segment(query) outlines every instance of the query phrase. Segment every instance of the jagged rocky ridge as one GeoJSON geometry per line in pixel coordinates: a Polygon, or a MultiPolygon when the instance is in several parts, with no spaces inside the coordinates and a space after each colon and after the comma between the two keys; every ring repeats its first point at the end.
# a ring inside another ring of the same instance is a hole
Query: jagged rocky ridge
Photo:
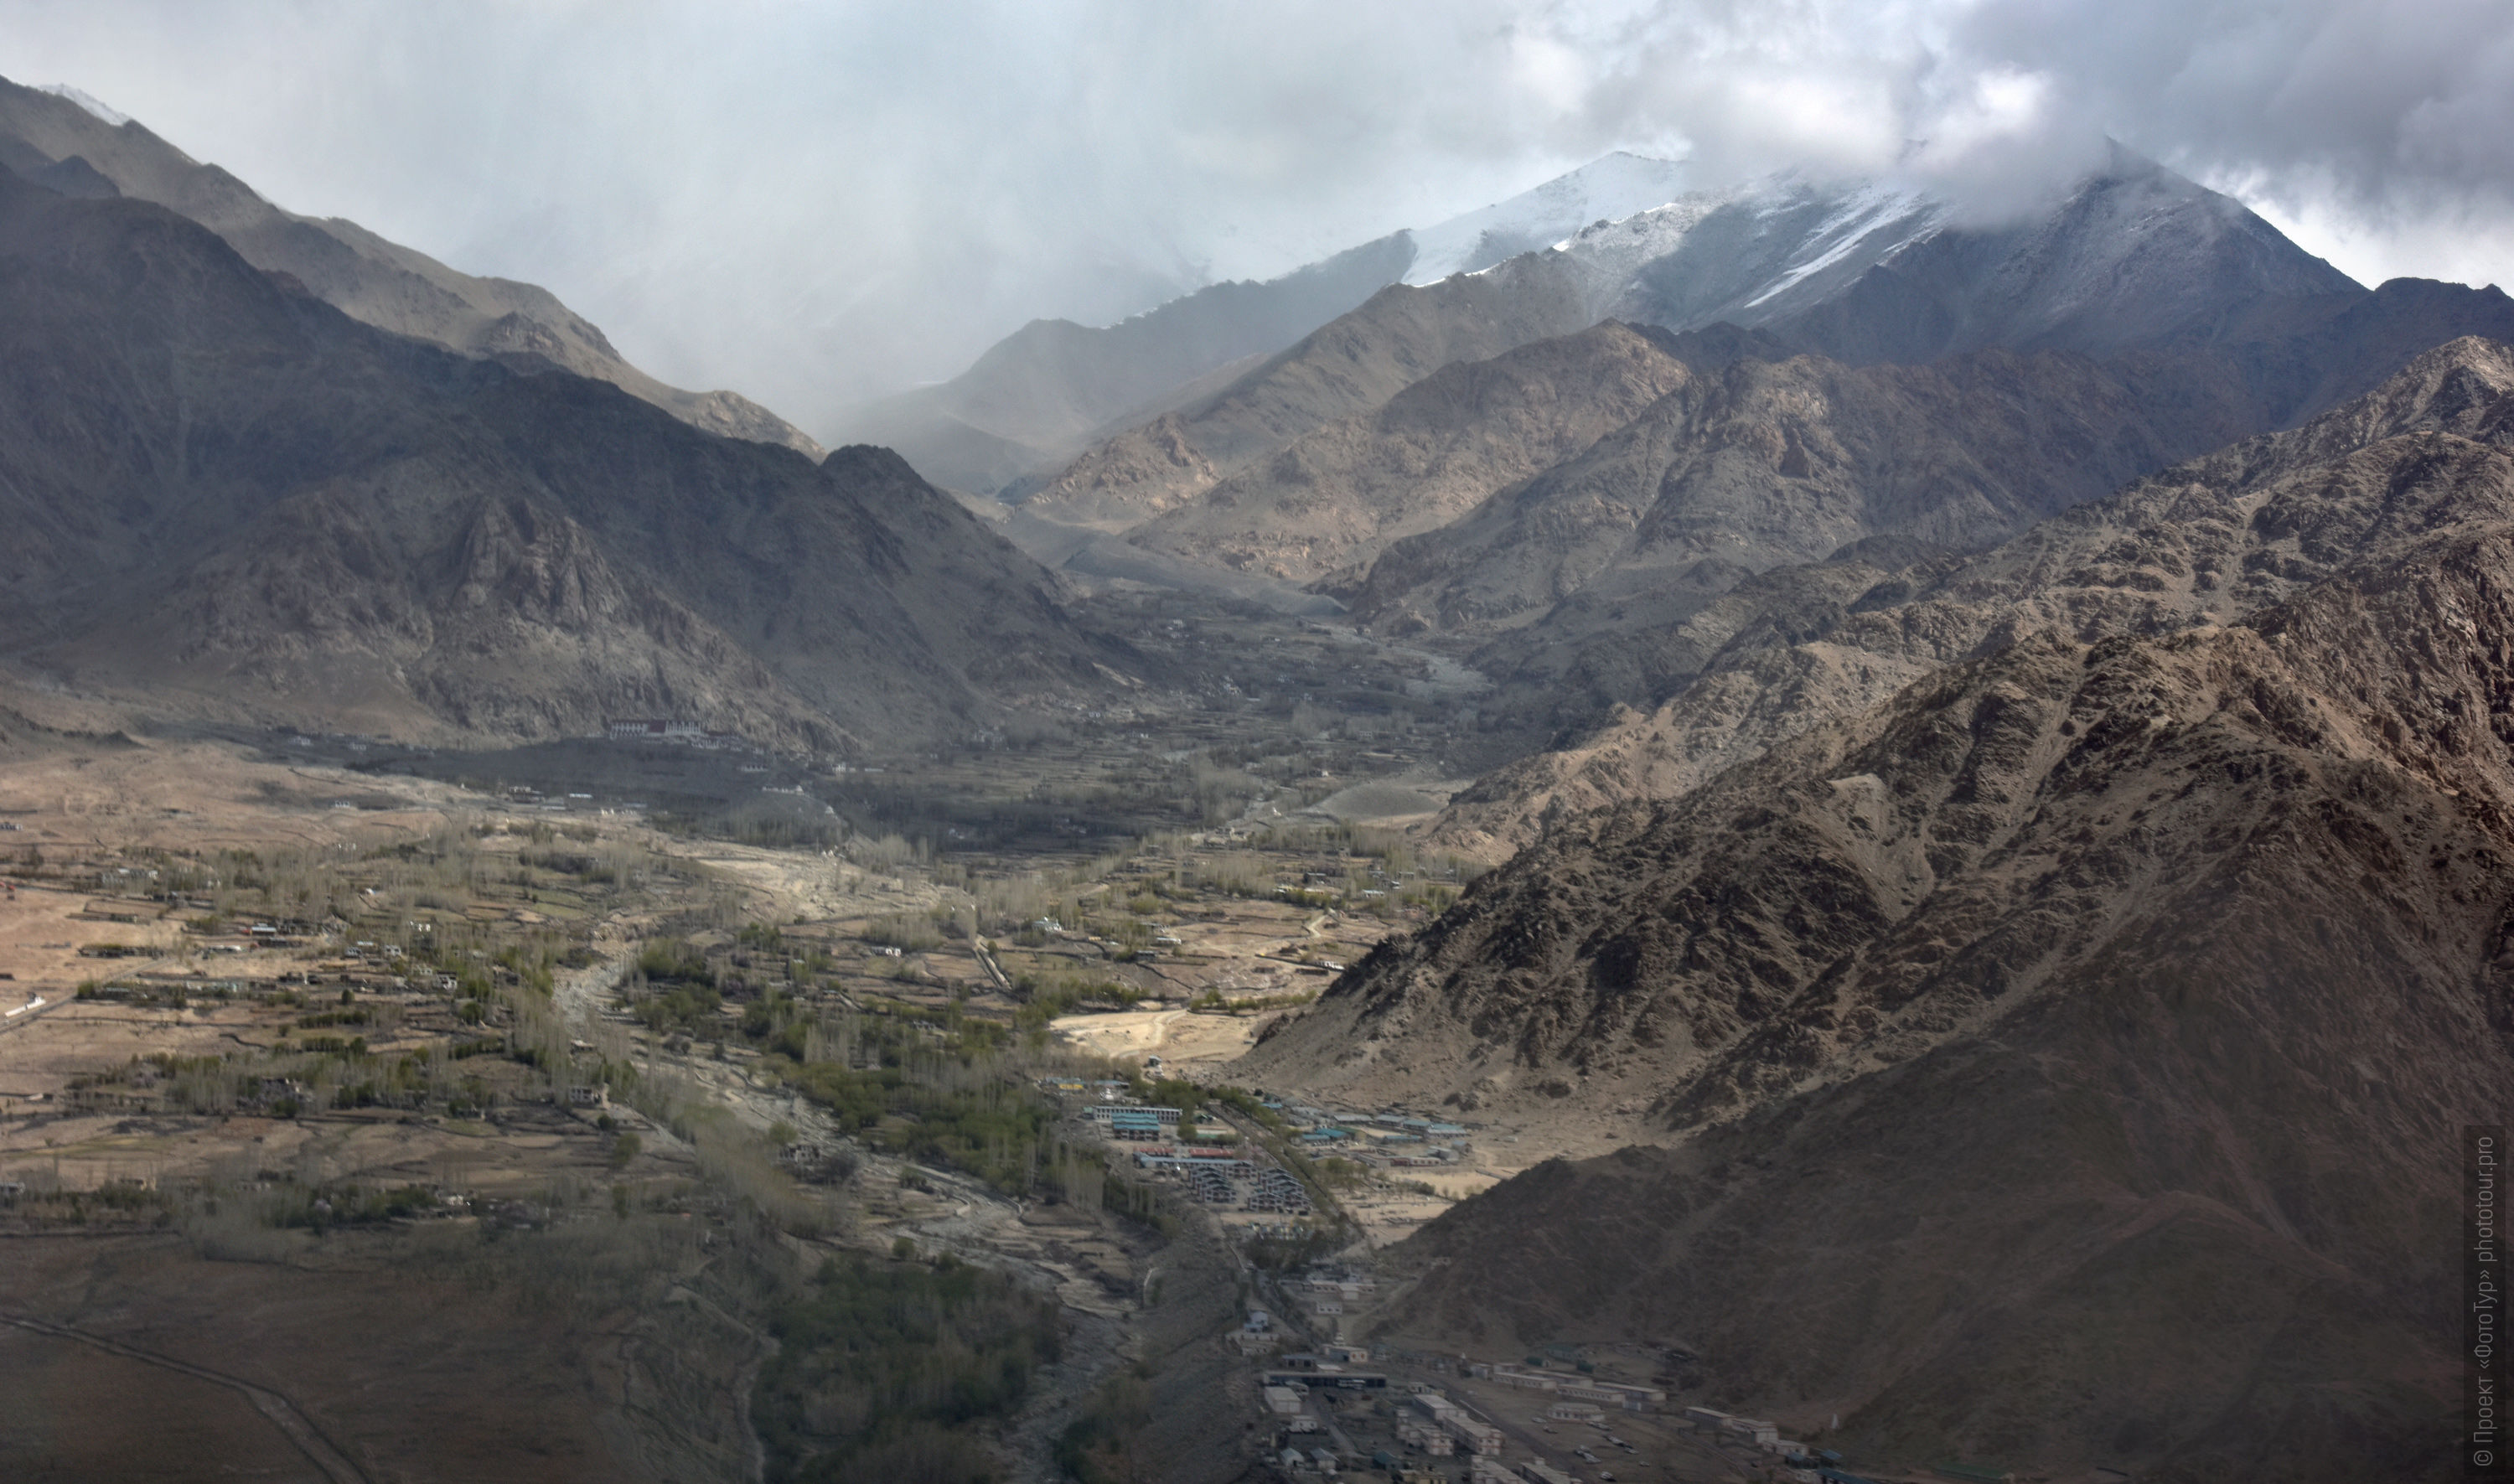
{"type": "Polygon", "coordinates": [[[1104,690],[1118,653],[1076,630],[1051,597],[1052,580],[884,450],[843,449],[818,465],[794,450],[702,432],[600,381],[468,357],[370,328],[248,261],[203,226],[141,200],[71,198],[0,173],[0,504],[14,538],[0,557],[0,641],[27,668],[209,714],[472,741],[582,733],[616,715],[683,714],[802,748],[886,742],[988,724],[1019,697],[1104,690]]]}
{"type": "MultiPolygon", "coordinates": [[[[2136,482],[2116,496],[2079,506],[1984,554],[1967,557],[1887,542],[1852,545],[1826,562],[1767,570],[1674,624],[1642,628],[1583,654],[1581,663],[1622,671],[1591,680],[1593,692],[1668,695],[1646,713],[1628,709],[1573,746],[1537,753],[1494,772],[1454,800],[1435,828],[1451,847],[1496,857],[1533,838],[1545,820],[1627,799],[1675,796],[1788,736],[1877,702],[1932,668],[1993,649],[2041,624],[2088,642],[2113,634],[2165,632],[2196,623],[2234,622],[2329,574],[2352,553],[2348,540],[2394,541],[2412,514],[2395,510],[2365,530],[2307,541],[2298,532],[2330,522],[2340,488],[2366,486],[2404,453],[2401,437],[2449,436],[2483,492],[2494,470],[2481,423],[2514,379],[2503,345],[2466,338],[2423,354],[2383,387],[2288,433],[2255,437],[2136,482]]],[[[2440,486],[2470,500],[2468,481],[2440,486]]]]}
{"type": "Polygon", "coordinates": [[[1729,190],[1699,192],[1484,269],[1422,286],[1393,286],[1213,395],[1096,447],[1034,498],[1045,508],[1078,520],[1140,518],[1179,504],[1332,421],[1364,413],[1451,361],[1489,358],[1536,340],[1576,333],[1609,317],[1682,332],[1727,324],[1760,331],[1769,343],[1856,364],[1926,361],[1972,348],[2059,349],[2106,355],[2156,343],[2263,301],[2339,305],[2365,292],[2229,200],[2124,152],[2019,225],[1986,229],[1957,223],[1943,204],[1906,191],[1780,177],[1729,190]]]}
{"type": "MultiPolygon", "coordinates": [[[[2458,1293],[2434,1254],[2452,1249],[2460,1123],[2500,1118],[2514,1086],[2514,401],[2507,351],[2474,341],[2444,348],[2368,401],[2293,433],[2250,442],[2067,518],[1978,582],[2041,570],[2046,596],[1883,703],[1816,726],[1684,792],[1566,818],[1421,935],[1383,946],[1252,1054],[1242,1074],[1471,1109],[1624,1108],[1665,1144],[1530,1172],[1435,1222],[1399,1253],[1424,1274],[1390,1322],[1412,1340],[1665,1339],[1702,1354],[1719,1402],[1805,1424],[1840,1412],[1845,1445],[1906,1467],[1959,1454],[2049,1473],[2110,1467],[2149,1479],[2445,1477],[2458,1293]]],[[[1953,616],[1921,602],[1901,615],[1916,638],[1953,616]]]]}
{"type": "Polygon", "coordinates": [[[2358,396],[2420,351],[2461,333],[2514,336],[2514,306],[2500,293],[2403,281],[2371,293],[2348,283],[2232,203],[2142,161],[2121,157],[2041,217],[1999,230],[1952,225],[1938,206],[1888,191],[1828,192],[1795,181],[1687,200],[1476,274],[1382,294],[1220,392],[1101,444],[1022,507],[1007,530],[1049,563],[1181,582],[1307,583],[1381,631],[1446,648],[1499,684],[1479,711],[1489,753],[1580,735],[1623,705],[1652,709],[1699,672],[1686,625],[1742,582],[1846,548],[1897,566],[1924,549],[1974,550],[2142,473],[2358,396]],[[1758,325],[1663,330],[1715,313],[1758,325]],[[1592,323],[1606,309],[1663,323],[1592,323]]]}

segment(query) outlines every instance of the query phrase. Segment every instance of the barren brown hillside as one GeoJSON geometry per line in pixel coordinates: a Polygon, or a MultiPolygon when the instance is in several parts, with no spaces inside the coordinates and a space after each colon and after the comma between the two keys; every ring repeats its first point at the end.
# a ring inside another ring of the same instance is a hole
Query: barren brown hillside
{"type": "Polygon", "coordinates": [[[74,199],[0,176],[0,463],[9,543],[0,617],[9,650],[81,686],[148,690],[163,704],[234,718],[452,739],[578,735],[616,715],[680,714],[802,748],[965,727],[1016,697],[1103,689],[1110,648],[1078,632],[1055,602],[1053,580],[884,450],[843,449],[817,465],[796,452],[700,432],[602,382],[555,371],[525,374],[374,331],[254,267],[206,229],[144,201],[74,199]]]}
{"type": "MultiPolygon", "coordinates": [[[[1869,1459],[1995,1458],[2036,1473],[2114,1467],[2150,1479],[2443,1477],[2457,1318],[2447,1264],[2463,1122],[2500,1120],[2514,1097],[2514,549],[2501,349],[2462,344],[2400,382],[2392,413],[2229,451],[2213,468],[2268,476],[2221,527],[2261,556],[2225,565],[2291,594],[2242,622],[2088,642],[2048,623],[1915,682],[1883,705],[1815,728],[1683,794],[1567,819],[1417,938],[1387,943],[1242,1064],[1253,1080],[1543,1121],[1619,1106],[1647,1112],[1666,1145],[1523,1175],[1432,1224],[1403,1251],[1424,1277],[1389,1322],[1410,1340],[1509,1346],[1550,1339],[1665,1340],[1700,1354],[1707,1399],[1810,1428],[1839,1412],[1845,1442],[1869,1459]]],[[[2115,563],[2215,570],[2167,526],[2115,563]]]]}
{"type": "Polygon", "coordinates": [[[1578,632],[1625,628],[1672,586],[1705,586],[1683,576],[1707,563],[1734,574],[1710,590],[1778,564],[1813,561],[1862,539],[1890,534],[1952,547],[1984,546],[2166,462],[2222,444],[2259,425],[2263,416],[2237,383],[2172,373],[2148,382],[2076,355],[1989,351],[1926,367],[1849,367],[1816,356],[1740,361],[1695,379],[1594,445],[1439,529],[1396,542],[1340,594],[1363,620],[1403,629],[1484,629],[1581,599],[1548,616],[1555,644],[1578,632]]]}
{"type": "Polygon", "coordinates": [[[1129,541],[1181,558],[1214,562],[1304,582],[1348,564],[1369,562],[1390,541],[1443,525],[1502,489],[1571,456],[1627,422],[1684,381],[1688,373],[1666,337],[1608,322],[1578,334],[1548,340],[1486,360],[1450,363],[1367,414],[1332,422],[1138,528],[1129,541]]]}
{"type": "Polygon", "coordinates": [[[728,390],[694,392],[665,384],[626,360],[596,327],[537,285],[466,274],[345,220],[304,218],[277,208],[224,169],[197,162],[134,120],[112,126],[67,99],[0,79],[0,164],[20,173],[67,167],[99,193],[152,201],[209,227],[257,267],[288,276],[315,296],[362,322],[472,355],[552,366],[612,383],[710,432],[787,446],[816,458],[824,451],[810,437],[758,404],[728,390]]]}
{"type": "Polygon", "coordinates": [[[1229,476],[1329,423],[1378,408],[1415,382],[1452,362],[1487,359],[1536,340],[1578,332],[1593,321],[1563,264],[1531,254],[1482,274],[1457,277],[1429,287],[1391,286],[1251,371],[1207,400],[1116,435],[1085,453],[1031,499],[1029,508],[1048,519],[1124,529],[1181,504],[1229,476]]]}
{"type": "Polygon", "coordinates": [[[1521,759],[1481,781],[1452,803],[1436,830],[1450,845],[1498,856],[1533,837],[1545,819],[1628,798],[1675,796],[1781,739],[1875,703],[1936,666],[1995,649],[2039,625],[2051,624],[2083,641],[2236,621],[2350,563],[2376,559],[2444,525],[2514,519],[2505,464],[2507,393],[2514,392],[2514,355],[2496,342],[2465,338],[2422,355],[2381,388],[2291,431],[2245,441],[2138,482],[2116,496],[2078,507],[1989,552],[1966,560],[1866,545],[1821,565],[1777,569],[1750,580],[1678,625],[1629,635],[1612,662],[1626,684],[1638,670],[1673,697],[1649,713],[1628,711],[1575,746],[1521,759]]]}

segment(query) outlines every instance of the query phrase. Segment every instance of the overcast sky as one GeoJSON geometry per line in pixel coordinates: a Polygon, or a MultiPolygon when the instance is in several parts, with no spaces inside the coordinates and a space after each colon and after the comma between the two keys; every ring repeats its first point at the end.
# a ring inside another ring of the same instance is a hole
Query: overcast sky
{"type": "Polygon", "coordinates": [[[0,0],[0,72],[21,82],[74,84],[294,211],[346,217],[467,270],[539,281],[604,327],[627,355],[672,382],[738,388],[815,429],[848,401],[955,372],[990,341],[1035,315],[1105,322],[1215,277],[1265,276],[1401,226],[1427,224],[1522,189],[1615,147],[1696,161],[1705,184],[1789,164],[1832,172],[1905,171],[1994,201],[2063,171],[2106,132],[2245,200],[2361,281],[2402,274],[2514,284],[2514,1],[1891,0],[1862,6],[1765,0],[931,0],[884,5],[641,0],[0,0]]]}

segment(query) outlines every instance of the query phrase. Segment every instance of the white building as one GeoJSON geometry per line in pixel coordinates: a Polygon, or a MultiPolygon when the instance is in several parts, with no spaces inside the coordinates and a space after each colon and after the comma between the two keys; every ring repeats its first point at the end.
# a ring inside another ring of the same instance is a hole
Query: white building
{"type": "Polygon", "coordinates": [[[1759,1446],[1765,1446],[1779,1441],[1776,1424],[1765,1421],[1741,1418],[1731,1416],[1724,1419],[1720,1425],[1723,1431],[1741,1440],[1751,1442],[1759,1446]]]}

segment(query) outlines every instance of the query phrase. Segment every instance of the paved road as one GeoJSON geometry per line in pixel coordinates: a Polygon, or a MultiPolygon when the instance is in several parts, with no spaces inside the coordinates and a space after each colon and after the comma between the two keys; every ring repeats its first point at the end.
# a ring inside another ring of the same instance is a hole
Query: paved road
{"type": "Polygon", "coordinates": [[[11,1006],[4,1018],[0,1018],[0,1033],[20,1028],[57,1010],[63,1004],[69,1002],[70,996],[56,990],[52,993],[41,996],[43,1003],[25,1008],[11,1006]]]}

